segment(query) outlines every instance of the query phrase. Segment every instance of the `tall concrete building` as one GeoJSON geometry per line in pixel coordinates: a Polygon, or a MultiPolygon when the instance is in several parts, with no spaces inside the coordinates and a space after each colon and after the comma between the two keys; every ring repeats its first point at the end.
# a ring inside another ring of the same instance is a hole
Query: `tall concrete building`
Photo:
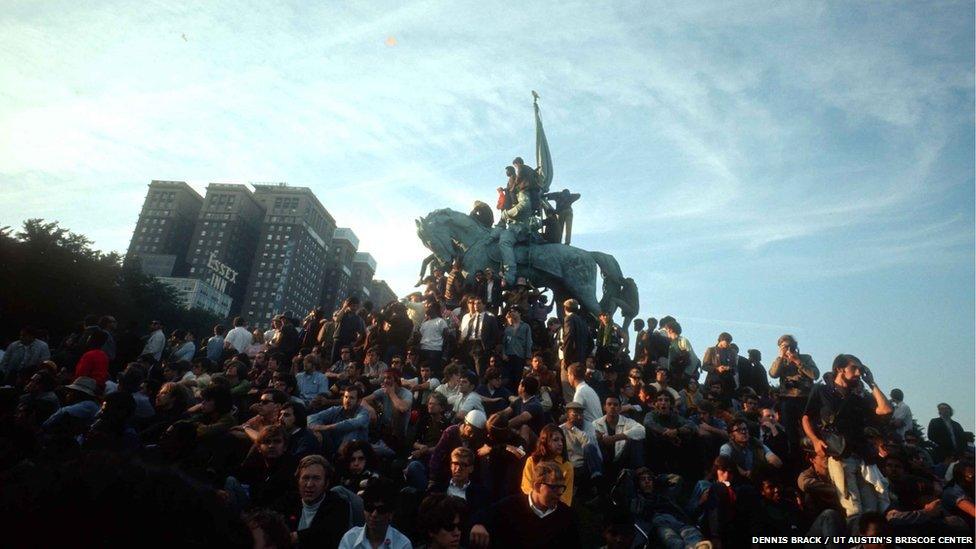
{"type": "Polygon", "coordinates": [[[159,277],[181,277],[186,275],[189,269],[187,261],[187,252],[197,218],[203,203],[203,198],[183,181],[165,181],[153,180],[149,185],[149,189],[135,228],[126,256],[126,262],[138,262],[143,273],[159,277]]]}
{"type": "Polygon", "coordinates": [[[370,284],[375,273],[377,264],[375,260],[369,253],[361,252],[357,252],[354,257],[352,267],[352,274],[350,284],[349,295],[357,295],[362,301],[371,300],[370,291],[370,284]]]}
{"type": "Polygon", "coordinates": [[[327,315],[338,309],[344,299],[349,295],[350,283],[352,276],[353,261],[360,241],[351,228],[337,228],[334,233],[325,266],[325,276],[320,303],[327,315]]]}
{"type": "Polygon", "coordinates": [[[378,310],[387,304],[397,299],[397,295],[384,280],[378,279],[372,279],[370,286],[370,299],[374,304],[374,310],[378,310]]]}
{"type": "Polygon", "coordinates": [[[265,213],[265,209],[246,185],[212,183],[207,186],[206,196],[191,239],[188,254],[190,266],[188,277],[206,282],[215,289],[229,297],[231,303],[229,313],[236,316],[242,311],[246,288],[265,213]]]}
{"type": "Polygon", "coordinates": [[[241,311],[255,324],[267,324],[275,313],[290,311],[300,318],[319,303],[325,274],[323,267],[336,225],[335,220],[307,187],[290,187],[284,184],[254,184],[254,197],[264,210],[264,214],[241,311]]]}

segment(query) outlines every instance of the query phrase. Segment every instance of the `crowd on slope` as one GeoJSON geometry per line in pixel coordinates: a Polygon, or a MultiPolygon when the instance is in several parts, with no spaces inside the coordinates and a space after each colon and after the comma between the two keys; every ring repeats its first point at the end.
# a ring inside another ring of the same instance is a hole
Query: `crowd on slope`
{"type": "Polygon", "coordinates": [[[378,308],[350,296],[337,312],[311,311],[303,320],[286,311],[264,330],[239,317],[205,335],[152,323],[143,338],[117,332],[113,317],[91,317],[55,346],[41,329],[25,327],[0,358],[0,518],[19,533],[12,545],[46,546],[65,540],[82,545],[310,547],[577,547],[597,542],[608,547],[741,547],[757,536],[974,535],[974,473],[972,439],[952,417],[952,406],[941,402],[923,437],[901,390],[884,391],[884,366],[874,372],[854,355],[840,354],[825,368],[801,352],[794,336],[783,335],[768,369],[755,348],[743,354],[727,332],[699,357],[675,318],[636,320],[633,333],[624,333],[606,313],[589,319],[574,300],[554,304],[522,277],[509,288],[488,268],[466,287],[457,269],[429,276],[425,290],[378,308]]]}

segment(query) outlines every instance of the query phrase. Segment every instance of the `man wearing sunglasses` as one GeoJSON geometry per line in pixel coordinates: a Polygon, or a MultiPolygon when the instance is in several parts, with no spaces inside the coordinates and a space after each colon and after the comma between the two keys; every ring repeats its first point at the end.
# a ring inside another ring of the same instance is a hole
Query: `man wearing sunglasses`
{"type": "Polygon", "coordinates": [[[577,548],[581,546],[576,514],[559,500],[567,486],[561,468],[553,462],[545,461],[535,465],[535,480],[532,490],[527,497],[521,493],[504,498],[487,510],[479,513],[470,533],[471,547],[487,547],[490,542],[493,547],[517,548],[544,547],[577,548]]]}
{"type": "Polygon", "coordinates": [[[382,478],[371,479],[361,494],[366,520],[365,526],[356,526],[347,531],[339,544],[339,549],[371,549],[379,547],[386,549],[412,549],[412,545],[409,539],[403,534],[390,525],[393,514],[396,497],[396,491],[392,481],[382,478]]]}
{"type": "Polygon", "coordinates": [[[750,436],[748,424],[744,419],[737,419],[728,427],[729,441],[720,448],[720,454],[729,458],[737,465],[740,474],[748,478],[753,478],[753,474],[756,470],[764,467],[771,466],[778,469],[782,467],[782,462],[780,458],[756,438],[750,436]]]}

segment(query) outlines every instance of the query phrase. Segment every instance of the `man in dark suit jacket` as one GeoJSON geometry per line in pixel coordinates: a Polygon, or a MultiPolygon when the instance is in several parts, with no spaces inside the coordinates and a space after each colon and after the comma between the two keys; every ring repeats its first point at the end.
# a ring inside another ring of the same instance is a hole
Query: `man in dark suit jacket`
{"type": "Polygon", "coordinates": [[[929,423],[927,431],[928,439],[937,445],[933,453],[933,459],[936,463],[941,462],[948,458],[961,454],[966,450],[967,436],[959,423],[951,419],[954,412],[951,406],[946,403],[941,403],[937,406],[939,417],[932,419],[929,423]]]}
{"type": "Polygon", "coordinates": [[[591,340],[589,326],[579,312],[579,303],[574,299],[570,299],[563,303],[565,314],[563,324],[562,346],[563,360],[563,369],[574,363],[584,363],[589,353],[591,340]]]}
{"type": "Polygon", "coordinates": [[[532,490],[528,496],[521,493],[504,498],[491,507],[476,514],[470,534],[472,545],[479,545],[486,541],[490,543],[490,547],[510,549],[546,547],[575,548],[581,547],[578,523],[575,513],[559,499],[567,484],[559,467],[554,462],[542,462],[535,466],[535,480],[532,490]]]}
{"type": "Polygon", "coordinates": [[[647,327],[646,329],[648,334],[647,351],[648,364],[655,362],[660,358],[668,356],[670,345],[670,340],[664,335],[657,330],[658,322],[656,318],[652,317],[647,319],[647,327]]]}
{"type": "Polygon", "coordinates": [[[488,364],[488,357],[497,351],[500,331],[496,317],[485,311],[485,304],[481,296],[469,300],[469,312],[462,317],[459,333],[459,342],[464,359],[467,364],[474,367],[479,376],[483,376],[488,364]]]}
{"type": "Polygon", "coordinates": [[[497,315],[502,302],[502,297],[501,278],[495,276],[492,268],[487,267],[483,270],[484,278],[478,288],[478,295],[483,301],[487,311],[494,315],[497,315]]]}
{"type": "Polygon", "coordinates": [[[308,455],[300,461],[296,473],[298,486],[299,498],[291,504],[287,511],[289,526],[297,538],[297,547],[337,547],[342,537],[350,527],[350,504],[328,489],[333,471],[327,460],[320,455],[308,455]]]}

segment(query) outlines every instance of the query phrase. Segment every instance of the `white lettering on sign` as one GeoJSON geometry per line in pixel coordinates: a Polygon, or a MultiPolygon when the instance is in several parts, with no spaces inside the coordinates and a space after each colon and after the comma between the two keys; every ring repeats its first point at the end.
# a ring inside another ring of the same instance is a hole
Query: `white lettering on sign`
{"type": "Polygon", "coordinates": [[[224,282],[220,287],[217,283],[213,282],[211,283],[221,291],[226,287],[226,283],[236,283],[236,279],[238,272],[234,270],[227,265],[216,259],[216,252],[211,252],[207,264],[208,268],[212,270],[214,274],[212,280],[216,281],[219,276],[224,282]]]}

